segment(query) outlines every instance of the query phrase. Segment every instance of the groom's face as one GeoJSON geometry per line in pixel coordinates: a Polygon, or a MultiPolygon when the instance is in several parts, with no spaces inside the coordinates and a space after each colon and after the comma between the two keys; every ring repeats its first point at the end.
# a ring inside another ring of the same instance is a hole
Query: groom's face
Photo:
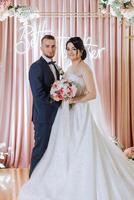
{"type": "Polygon", "coordinates": [[[41,49],[44,55],[49,58],[53,58],[55,54],[56,48],[56,41],[51,39],[45,39],[42,41],[41,48],[41,49]]]}

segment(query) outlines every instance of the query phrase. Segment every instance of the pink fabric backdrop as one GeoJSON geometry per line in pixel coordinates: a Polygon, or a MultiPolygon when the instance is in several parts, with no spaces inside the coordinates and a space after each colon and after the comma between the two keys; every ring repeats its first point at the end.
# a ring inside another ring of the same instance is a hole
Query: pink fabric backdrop
{"type": "Polygon", "coordinates": [[[134,142],[134,91],[132,82],[134,77],[134,71],[133,67],[134,61],[134,40],[130,40],[127,38],[130,34],[134,34],[134,26],[128,26],[112,17],[106,16],[105,17],[95,14],[98,10],[98,1],[84,0],[54,0],[40,0],[38,1],[33,0],[29,1],[16,1],[15,4],[25,4],[35,6],[40,10],[40,18],[27,24],[32,26],[30,27],[23,25],[15,18],[11,18],[3,22],[0,22],[0,101],[0,142],[5,142],[7,147],[11,147],[12,152],[7,161],[7,165],[15,167],[27,167],[29,164],[32,146],[33,144],[33,127],[31,121],[32,98],[28,78],[28,73],[30,64],[40,57],[40,38],[46,33],[51,33],[55,35],[57,39],[57,54],[55,58],[59,64],[65,68],[69,64],[65,57],[65,44],[67,37],[74,36],[81,36],[85,41],[88,37],[92,37],[92,44],[97,44],[99,49],[104,47],[107,49],[101,53],[101,57],[95,60],[96,73],[107,123],[111,128],[113,137],[115,134],[125,147],[132,146],[134,142]],[[37,37],[36,31],[42,31],[37,37]],[[25,54],[21,51],[25,49],[25,54]],[[78,14],[74,16],[74,12],[78,14]]]}

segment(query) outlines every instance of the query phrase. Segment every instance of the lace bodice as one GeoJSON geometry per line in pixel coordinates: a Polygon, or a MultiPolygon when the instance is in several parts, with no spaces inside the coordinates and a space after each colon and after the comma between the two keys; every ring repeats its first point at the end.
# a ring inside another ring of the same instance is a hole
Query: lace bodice
{"type": "Polygon", "coordinates": [[[82,95],[86,93],[86,87],[85,82],[83,78],[83,77],[71,72],[67,72],[65,75],[65,78],[69,80],[74,81],[76,83],[78,90],[77,88],[77,92],[76,96],[78,96],[82,95]]]}

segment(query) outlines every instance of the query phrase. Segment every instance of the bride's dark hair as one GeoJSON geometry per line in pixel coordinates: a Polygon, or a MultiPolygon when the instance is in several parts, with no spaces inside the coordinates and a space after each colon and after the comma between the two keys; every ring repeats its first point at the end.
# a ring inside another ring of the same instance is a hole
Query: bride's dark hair
{"type": "Polygon", "coordinates": [[[87,54],[87,53],[84,46],[82,39],[79,37],[71,37],[66,43],[66,50],[67,48],[68,43],[72,43],[76,49],[79,49],[82,55],[81,54],[81,59],[84,60],[86,58],[87,54]]]}

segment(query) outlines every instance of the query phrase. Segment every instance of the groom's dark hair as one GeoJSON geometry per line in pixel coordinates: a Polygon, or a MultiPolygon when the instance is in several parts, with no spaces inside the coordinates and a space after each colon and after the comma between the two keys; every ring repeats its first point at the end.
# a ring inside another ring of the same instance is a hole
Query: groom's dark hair
{"type": "Polygon", "coordinates": [[[41,40],[41,44],[42,43],[44,39],[55,40],[55,37],[51,35],[44,35],[41,40]]]}

